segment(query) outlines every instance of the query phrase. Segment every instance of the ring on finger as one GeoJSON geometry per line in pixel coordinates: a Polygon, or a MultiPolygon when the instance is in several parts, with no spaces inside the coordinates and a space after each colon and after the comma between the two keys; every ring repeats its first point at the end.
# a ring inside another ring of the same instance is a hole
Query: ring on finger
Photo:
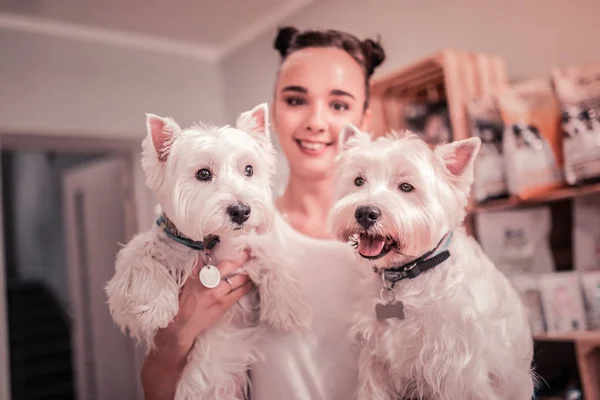
{"type": "Polygon", "coordinates": [[[227,278],[224,278],[224,281],[229,284],[230,288],[229,294],[230,293],[234,290],[234,289],[233,285],[229,277],[225,277],[227,278]]]}

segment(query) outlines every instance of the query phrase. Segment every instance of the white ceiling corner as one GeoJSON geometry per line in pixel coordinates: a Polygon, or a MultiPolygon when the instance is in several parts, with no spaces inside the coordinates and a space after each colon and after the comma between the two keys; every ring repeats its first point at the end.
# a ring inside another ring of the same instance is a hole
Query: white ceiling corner
{"type": "Polygon", "coordinates": [[[49,0],[44,9],[25,12],[6,12],[0,8],[0,28],[73,40],[100,43],[114,46],[187,57],[209,63],[218,63],[225,57],[239,49],[259,36],[271,30],[316,0],[252,0],[244,6],[251,6],[252,15],[244,15],[242,11],[234,15],[230,14],[240,0],[221,1],[207,0],[200,0],[196,3],[183,0],[177,5],[177,0],[169,2],[174,6],[168,8],[171,24],[161,24],[153,31],[152,21],[160,21],[166,9],[151,10],[143,8],[147,21],[139,21],[137,15],[145,0],[126,0],[127,8],[119,0],[96,3],[96,9],[89,11],[76,0],[66,9],[50,8],[56,4],[49,0]],[[199,13],[201,22],[194,26],[194,17],[191,13],[199,13]],[[223,20],[229,16],[232,20],[229,25],[223,20]],[[135,7],[130,4],[136,1],[142,2],[135,7]],[[135,20],[138,25],[128,23],[135,20]],[[232,23],[236,30],[231,29],[232,23]]]}
{"type": "Polygon", "coordinates": [[[56,21],[43,18],[0,13],[0,29],[10,29],[30,33],[86,42],[93,42],[133,49],[191,57],[206,62],[217,62],[219,55],[215,48],[196,43],[184,42],[151,35],[119,31],[60,21],[56,21]]]}
{"type": "Polygon", "coordinates": [[[280,2],[282,3],[276,8],[267,13],[264,13],[260,18],[249,24],[238,34],[233,36],[218,49],[219,55],[219,60],[232,53],[262,34],[277,27],[281,23],[317,0],[289,0],[280,2]]]}

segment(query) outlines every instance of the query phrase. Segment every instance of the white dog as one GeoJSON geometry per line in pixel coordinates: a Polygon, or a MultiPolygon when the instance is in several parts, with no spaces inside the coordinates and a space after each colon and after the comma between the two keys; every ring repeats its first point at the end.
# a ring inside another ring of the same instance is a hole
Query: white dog
{"type": "Polygon", "coordinates": [[[340,156],[338,160],[337,199],[330,215],[332,229],[338,240],[354,242],[359,256],[358,297],[353,320],[352,336],[360,341],[358,400],[412,399],[449,400],[530,400],[533,393],[534,381],[531,369],[533,346],[526,310],[511,284],[486,256],[476,241],[467,236],[462,226],[473,176],[473,162],[482,142],[476,137],[439,146],[433,150],[420,139],[408,132],[403,135],[393,134],[372,141],[368,135],[349,125],[340,134],[340,156]]]}
{"type": "Polygon", "coordinates": [[[233,286],[226,276],[221,278],[215,265],[219,260],[232,258],[249,248],[252,256],[241,272],[247,273],[258,289],[258,296],[247,296],[237,304],[212,328],[197,338],[177,387],[176,399],[238,399],[246,393],[232,394],[234,385],[245,382],[247,367],[260,356],[255,349],[264,322],[284,332],[307,329],[311,316],[298,282],[288,266],[275,239],[271,234],[274,215],[270,188],[275,158],[268,127],[268,107],[263,104],[239,116],[236,127],[212,127],[197,125],[183,131],[172,119],[147,114],[147,136],[143,142],[142,164],[146,175],[146,182],[155,195],[164,213],[150,231],[136,235],[118,254],[114,276],[106,286],[110,311],[115,323],[151,348],[156,330],[168,325],[178,311],[178,294],[200,256],[206,259],[197,279],[216,293],[231,291],[233,286]]]}

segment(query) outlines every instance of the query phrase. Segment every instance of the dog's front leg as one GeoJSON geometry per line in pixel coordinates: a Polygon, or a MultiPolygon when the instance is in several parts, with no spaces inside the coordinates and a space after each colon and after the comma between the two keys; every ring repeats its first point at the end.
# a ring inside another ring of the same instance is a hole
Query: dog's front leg
{"type": "Polygon", "coordinates": [[[394,391],[389,372],[384,362],[372,355],[372,351],[365,345],[361,350],[359,357],[359,386],[357,394],[357,400],[394,400],[398,398],[394,391]]]}
{"type": "Polygon", "coordinates": [[[250,278],[257,286],[260,298],[260,320],[265,322],[277,329],[286,332],[304,330],[308,328],[312,319],[312,312],[308,305],[306,296],[302,289],[301,283],[278,249],[266,249],[263,245],[261,248],[254,247],[251,249],[253,257],[244,267],[250,278]]]}
{"type": "Polygon", "coordinates": [[[135,239],[118,253],[114,275],[105,287],[111,316],[117,325],[124,331],[129,330],[132,337],[145,342],[148,346],[152,346],[155,332],[160,328],[165,328],[178,312],[178,299],[179,287],[164,265],[147,251],[144,241],[135,239]]]}

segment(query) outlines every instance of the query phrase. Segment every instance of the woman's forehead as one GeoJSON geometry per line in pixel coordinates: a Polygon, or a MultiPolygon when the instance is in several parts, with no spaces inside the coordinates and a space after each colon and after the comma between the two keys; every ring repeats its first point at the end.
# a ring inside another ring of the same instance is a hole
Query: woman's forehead
{"type": "Polygon", "coordinates": [[[299,86],[317,94],[322,91],[328,93],[332,90],[339,89],[352,92],[356,96],[363,94],[365,77],[361,65],[343,50],[335,48],[306,48],[290,54],[281,66],[277,84],[278,92],[290,86],[299,86]]]}

